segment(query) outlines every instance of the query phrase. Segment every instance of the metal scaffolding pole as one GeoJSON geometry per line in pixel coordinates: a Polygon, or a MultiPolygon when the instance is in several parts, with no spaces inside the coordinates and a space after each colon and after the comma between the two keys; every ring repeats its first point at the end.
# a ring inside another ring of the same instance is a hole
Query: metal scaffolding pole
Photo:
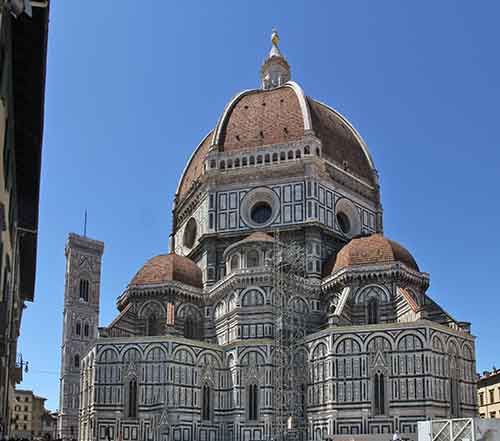
{"type": "Polygon", "coordinates": [[[273,282],[274,342],[273,348],[274,392],[273,402],[272,439],[276,441],[305,440],[306,430],[306,411],[307,370],[304,346],[304,339],[306,332],[308,308],[299,295],[305,292],[305,258],[304,247],[296,241],[283,240],[277,231],[274,235],[274,244],[273,257],[270,262],[273,282]]]}

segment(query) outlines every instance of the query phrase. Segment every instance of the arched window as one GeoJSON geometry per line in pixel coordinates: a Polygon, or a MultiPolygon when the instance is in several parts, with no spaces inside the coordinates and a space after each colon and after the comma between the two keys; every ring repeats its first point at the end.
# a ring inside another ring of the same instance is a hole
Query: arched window
{"type": "Polygon", "coordinates": [[[128,387],[129,402],[128,403],[128,417],[132,418],[136,418],[137,416],[137,380],[136,378],[132,378],[129,382],[128,387]]]}
{"type": "Polygon", "coordinates": [[[286,152],[282,151],[281,153],[280,151],[280,160],[282,161],[286,160],[286,152]]]}
{"type": "Polygon", "coordinates": [[[385,415],[385,381],[383,373],[376,373],[374,379],[374,415],[385,415]]]}
{"type": "Polygon", "coordinates": [[[278,155],[277,153],[273,153],[272,157],[272,161],[275,162],[279,161],[278,160],[278,155]]]}
{"type": "Polygon", "coordinates": [[[288,151],[288,158],[289,160],[293,159],[294,156],[293,151],[289,150],[291,151],[288,151]]]}
{"type": "Polygon", "coordinates": [[[198,327],[194,319],[191,315],[189,315],[185,318],[184,325],[184,334],[185,338],[196,339],[200,338],[199,337],[198,332],[198,327]]]}
{"type": "Polygon", "coordinates": [[[79,294],[80,300],[84,302],[88,302],[89,300],[89,281],[85,279],[80,279],[79,286],[79,294]]]}
{"type": "Polygon", "coordinates": [[[296,150],[295,157],[296,159],[300,159],[301,157],[301,152],[300,150],[296,150]]]}
{"type": "Polygon", "coordinates": [[[239,269],[240,265],[239,255],[233,255],[231,258],[230,263],[230,267],[231,271],[235,271],[235,270],[239,269]]]}
{"type": "Polygon", "coordinates": [[[258,385],[256,384],[250,384],[247,389],[248,393],[248,419],[252,421],[253,420],[257,420],[258,418],[258,385]]]}
{"type": "Polygon", "coordinates": [[[154,336],[159,335],[159,326],[158,319],[154,313],[151,313],[147,319],[147,335],[150,336],[154,336]]]}
{"type": "Polygon", "coordinates": [[[202,388],[202,420],[210,420],[211,408],[211,393],[210,386],[205,384],[202,388]]]}
{"type": "Polygon", "coordinates": [[[367,320],[368,318],[368,324],[377,324],[378,322],[378,303],[377,299],[373,298],[371,298],[368,302],[367,306],[368,312],[367,310],[368,315],[367,320]]]}
{"type": "Polygon", "coordinates": [[[316,148],[316,156],[318,156],[319,158],[320,154],[320,149],[318,148],[316,148]]]}
{"type": "Polygon", "coordinates": [[[80,336],[81,334],[81,322],[79,321],[77,321],[76,326],[76,330],[75,328],[76,335],[80,336]]]}
{"type": "Polygon", "coordinates": [[[255,306],[264,305],[264,298],[263,294],[259,291],[254,289],[248,291],[243,295],[242,300],[242,306],[255,306]]]}
{"type": "Polygon", "coordinates": [[[84,336],[87,337],[89,336],[89,325],[90,324],[86,323],[84,325],[84,336]]]}
{"type": "Polygon", "coordinates": [[[307,144],[307,146],[305,146],[304,150],[304,154],[307,155],[311,154],[310,153],[310,148],[307,144]]]}
{"type": "Polygon", "coordinates": [[[255,165],[255,160],[254,156],[250,156],[249,163],[251,165],[255,165]]]}
{"type": "Polygon", "coordinates": [[[259,254],[257,250],[250,250],[247,254],[247,266],[248,268],[255,267],[259,266],[259,254]]]}
{"type": "Polygon", "coordinates": [[[74,357],[74,367],[76,368],[80,368],[80,358],[79,354],[75,354],[74,357]]]}
{"type": "Polygon", "coordinates": [[[247,157],[243,157],[242,160],[242,167],[246,167],[247,165],[247,157]]]}

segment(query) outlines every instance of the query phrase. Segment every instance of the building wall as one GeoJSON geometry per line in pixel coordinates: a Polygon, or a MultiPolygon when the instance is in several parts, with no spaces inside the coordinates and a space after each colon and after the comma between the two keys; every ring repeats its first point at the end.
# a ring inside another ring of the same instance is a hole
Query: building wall
{"type": "Polygon", "coordinates": [[[0,209],[0,435],[8,436],[11,412],[10,405],[13,401],[15,386],[22,381],[22,367],[18,362],[17,346],[23,310],[26,301],[33,301],[36,258],[37,224],[41,148],[42,144],[43,108],[48,21],[48,6],[41,2],[33,7],[32,17],[28,18],[22,11],[17,11],[16,17],[8,11],[9,3],[2,1],[0,8],[0,209]],[[27,174],[27,178],[20,176],[19,169],[27,174]],[[23,149],[29,151],[29,155],[23,156],[23,149]],[[26,81],[24,75],[30,78],[26,81]]]}
{"type": "Polygon", "coordinates": [[[482,377],[479,378],[477,385],[477,399],[479,410],[479,416],[482,418],[500,418],[500,371],[495,370],[492,372],[485,372],[482,377]]]}
{"type": "Polygon", "coordinates": [[[13,423],[12,432],[14,437],[27,437],[31,438],[33,434],[33,414],[34,396],[32,391],[26,391],[16,390],[14,396],[12,417],[13,423]]]}
{"type": "MultiPolygon", "coordinates": [[[[272,351],[273,339],[242,339],[226,345],[211,344],[175,337],[162,336],[115,339],[98,339],[95,346],[83,360],[81,382],[82,396],[80,441],[105,440],[109,431],[113,439],[120,436],[125,440],[162,440],[165,433],[180,441],[196,439],[233,440],[263,440],[270,436],[273,408],[272,402],[274,392],[272,351]],[[258,387],[258,414],[255,420],[249,420],[249,394],[251,384],[258,387]],[[130,384],[132,380],[137,382],[137,404],[134,415],[130,414],[130,384]],[[204,386],[209,386],[211,404],[208,418],[203,420],[204,386]]],[[[391,434],[398,429],[408,438],[415,439],[417,421],[428,418],[470,417],[475,415],[475,368],[473,338],[427,321],[365,327],[335,327],[307,336],[304,357],[304,409],[309,439],[319,439],[326,435],[348,435],[391,434]],[[378,414],[374,411],[373,377],[376,371],[384,372],[386,380],[384,413],[378,414]],[[450,394],[454,383],[457,387],[459,399],[456,408],[452,409],[450,394]]]]}

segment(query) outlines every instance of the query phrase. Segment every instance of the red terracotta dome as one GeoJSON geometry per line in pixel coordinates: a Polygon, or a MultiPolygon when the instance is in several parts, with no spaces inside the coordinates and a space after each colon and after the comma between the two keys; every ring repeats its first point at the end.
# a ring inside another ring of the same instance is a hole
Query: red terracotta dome
{"type": "Polygon", "coordinates": [[[202,278],[202,271],[194,262],[186,257],[181,256],[173,253],[156,256],[147,261],[143,266],[136,274],[128,286],[160,284],[172,281],[176,281],[199,288],[203,287],[202,278]]]}
{"type": "Polygon", "coordinates": [[[305,96],[299,85],[290,81],[279,87],[268,90],[251,90],[240,93],[227,105],[216,127],[201,143],[192,156],[179,182],[178,193],[179,199],[183,198],[192,186],[203,174],[203,164],[210,147],[212,146],[220,151],[234,151],[276,144],[282,144],[300,140],[307,134],[313,134],[322,141],[322,154],[324,158],[374,186],[376,185],[374,165],[365,143],[350,123],[339,113],[326,105],[305,96]]]}
{"type": "MultiPolygon", "coordinates": [[[[418,265],[413,257],[408,250],[396,242],[388,239],[381,234],[373,234],[369,236],[357,238],[352,240],[340,250],[336,257],[335,264],[332,271],[333,272],[346,267],[360,265],[365,265],[381,263],[399,262],[414,270],[419,271],[418,265]]],[[[325,269],[328,265],[329,264],[325,264],[325,269]]]]}

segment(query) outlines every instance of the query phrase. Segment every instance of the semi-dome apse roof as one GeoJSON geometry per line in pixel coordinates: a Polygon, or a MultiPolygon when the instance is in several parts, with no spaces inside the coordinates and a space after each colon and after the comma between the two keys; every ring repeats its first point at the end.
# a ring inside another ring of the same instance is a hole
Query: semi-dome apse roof
{"type": "Polygon", "coordinates": [[[410,269],[419,271],[419,268],[415,260],[408,250],[398,243],[387,238],[378,233],[373,235],[353,239],[340,250],[336,257],[332,273],[344,268],[359,265],[365,265],[381,263],[399,262],[402,263],[410,269]]]}
{"type": "Polygon", "coordinates": [[[129,285],[131,287],[145,285],[157,285],[172,281],[177,281],[189,285],[200,288],[202,287],[202,271],[193,261],[186,257],[178,255],[174,253],[169,253],[156,256],[147,261],[135,275],[129,285]]]}

